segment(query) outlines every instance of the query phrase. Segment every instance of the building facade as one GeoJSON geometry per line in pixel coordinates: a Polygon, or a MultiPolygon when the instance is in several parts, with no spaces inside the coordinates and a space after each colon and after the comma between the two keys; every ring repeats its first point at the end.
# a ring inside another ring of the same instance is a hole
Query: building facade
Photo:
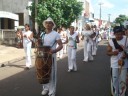
{"type": "Polygon", "coordinates": [[[91,5],[91,1],[89,0],[77,0],[77,1],[82,3],[83,5],[83,9],[82,13],[79,17],[78,20],[77,20],[72,24],[76,26],[74,27],[78,27],[78,30],[81,34],[83,27],[84,27],[86,23],[88,23],[93,22],[91,21],[95,19],[93,19],[94,17],[94,13],[93,9],[91,5]]]}
{"type": "Polygon", "coordinates": [[[15,26],[24,25],[26,23],[27,23],[31,22],[29,20],[29,11],[25,8],[29,5],[27,4],[32,0],[0,0],[0,29],[14,29],[17,27],[15,26]]]}
{"type": "Polygon", "coordinates": [[[3,44],[12,45],[16,44],[17,40],[16,42],[16,34],[15,32],[17,28],[17,26],[22,26],[27,23],[31,24],[30,23],[30,19],[29,12],[27,9],[28,4],[33,1],[29,0],[0,0],[0,44],[3,44]]]}

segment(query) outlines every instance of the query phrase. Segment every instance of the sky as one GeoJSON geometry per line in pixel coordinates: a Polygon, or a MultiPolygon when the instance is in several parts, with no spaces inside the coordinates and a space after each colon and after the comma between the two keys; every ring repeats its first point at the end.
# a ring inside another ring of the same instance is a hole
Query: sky
{"type": "Polygon", "coordinates": [[[127,15],[128,17],[128,0],[91,0],[91,4],[93,8],[94,12],[94,18],[98,18],[99,20],[100,14],[99,16],[100,12],[100,7],[99,3],[102,2],[103,4],[101,6],[101,19],[106,20],[108,20],[108,16],[109,18],[108,14],[112,14],[110,16],[110,20],[111,22],[115,20],[115,18],[119,16],[120,14],[127,15]]]}

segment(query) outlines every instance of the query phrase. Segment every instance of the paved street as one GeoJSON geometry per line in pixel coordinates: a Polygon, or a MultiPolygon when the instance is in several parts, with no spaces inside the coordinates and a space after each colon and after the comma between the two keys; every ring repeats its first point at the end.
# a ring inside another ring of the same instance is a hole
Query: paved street
{"type": "MultiPolygon", "coordinates": [[[[57,91],[56,96],[110,96],[110,73],[109,62],[109,58],[110,57],[106,56],[106,42],[101,42],[99,46],[98,53],[93,62],[89,62],[87,63],[83,62],[83,52],[82,47],[79,47],[79,49],[77,53],[77,59],[78,71],[69,73],[67,71],[67,58],[65,54],[65,57],[63,59],[59,60],[58,61],[58,74],[57,91]]],[[[5,67],[1,67],[0,70],[0,96],[41,96],[40,94],[42,89],[41,85],[37,82],[35,74],[35,69],[33,65],[33,68],[27,71],[24,71],[25,64],[23,63],[26,61],[22,60],[21,61],[15,62],[9,64],[5,67]]],[[[33,58],[33,64],[34,62],[34,56],[33,58]]]]}

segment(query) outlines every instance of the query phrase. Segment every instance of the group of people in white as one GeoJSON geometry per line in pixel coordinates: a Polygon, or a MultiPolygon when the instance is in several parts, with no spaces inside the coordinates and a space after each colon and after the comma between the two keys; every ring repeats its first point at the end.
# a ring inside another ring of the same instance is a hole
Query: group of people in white
{"type": "MultiPolygon", "coordinates": [[[[80,34],[77,29],[76,31],[74,26],[71,26],[67,29],[63,28],[65,27],[59,28],[58,28],[56,32],[54,29],[56,26],[56,25],[52,19],[50,17],[45,20],[44,19],[43,23],[42,23],[45,29],[45,35],[40,39],[43,41],[43,45],[47,46],[51,46],[50,54],[52,54],[53,62],[51,70],[49,83],[45,84],[42,84],[43,91],[42,89],[41,95],[45,95],[47,94],[50,96],[55,96],[56,90],[57,68],[57,64],[56,57],[61,58],[59,59],[63,58],[63,55],[66,54],[68,55],[68,72],[77,71],[76,56],[77,48],[80,47],[76,45],[81,42],[82,39],[83,43],[84,51],[84,55],[83,62],[93,61],[94,59],[94,57],[92,56],[96,55],[97,50],[98,46],[98,37],[99,33],[96,27],[94,27],[92,28],[90,24],[86,24],[84,27],[82,32],[80,34]]],[[[18,31],[17,34],[18,37],[21,37],[23,43],[23,47],[25,51],[26,57],[26,64],[25,70],[29,70],[32,64],[31,59],[31,48],[33,40],[33,33],[34,32],[30,31],[30,27],[27,23],[25,26],[25,30],[23,31],[18,31]]]]}
{"type": "MultiPolygon", "coordinates": [[[[52,65],[52,70],[50,75],[51,77],[49,83],[45,84],[41,84],[43,89],[41,93],[43,95],[49,94],[47,95],[51,96],[55,96],[56,91],[57,67],[56,57],[61,58],[59,59],[63,58],[63,54],[67,54],[68,58],[68,72],[77,71],[76,56],[77,48],[79,47],[78,44],[78,43],[82,43],[83,44],[83,48],[84,54],[83,62],[93,61],[94,60],[94,56],[97,54],[97,50],[99,41],[101,41],[101,37],[99,37],[99,31],[96,26],[92,26],[89,24],[85,24],[84,28],[83,28],[82,32],[79,32],[77,29],[76,31],[74,26],[71,26],[67,29],[63,28],[65,27],[59,28],[58,28],[56,32],[54,29],[56,26],[56,25],[52,19],[53,18],[47,18],[47,19],[43,21],[43,25],[45,28],[45,35],[42,39],[44,43],[42,44],[46,45],[51,46],[50,54],[52,54],[52,59],[53,57],[54,61],[52,65]]],[[[111,82],[112,88],[112,95],[115,96],[125,96],[126,88],[127,71],[128,65],[128,49],[128,39],[127,40],[128,32],[128,28],[123,35],[124,31],[121,26],[116,26],[113,31],[115,36],[114,39],[110,39],[108,43],[107,50],[107,55],[111,56],[111,60],[110,58],[111,64],[111,68],[112,84],[111,82]]],[[[30,27],[27,23],[25,26],[25,30],[24,31],[18,30],[17,35],[22,41],[26,56],[26,65],[25,69],[27,70],[30,69],[31,65],[32,65],[31,58],[31,49],[33,38],[33,33],[34,32],[30,31],[30,27]]]]}
{"type": "Polygon", "coordinates": [[[76,55],[77,47],[79,47],[77,43],[82,43],[84,48],[83,47],[84,52],[84,56],[83,60],[84,62],[93,61],[97,51],[99,39],[99,29],[98,31],[96,26],[94,27],[93,25],[93,27],[89,24],[85,24],[85,25],[82,32],[79,32],[77,29],[76,31],[74,26],[70,26],[66,31],[64,27],[60,28],[58,28],[57,32],[59,33],[63,44],[63,49],[58,52],[57,53],[57,57],[61,59],[66,52],[68,56],[68,72],[75,71],[77,71],[76,59],[76,55]]]}

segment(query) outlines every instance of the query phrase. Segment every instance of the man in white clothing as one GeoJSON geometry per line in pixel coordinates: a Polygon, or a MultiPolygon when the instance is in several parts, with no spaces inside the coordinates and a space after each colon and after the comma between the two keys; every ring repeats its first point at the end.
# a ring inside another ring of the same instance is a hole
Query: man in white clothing
{"type": "Polygon", "coordinates": [[[53,20],[51,20],[53,19],[49,17],[48,19],[47,17],[47,19],[43,21],[43,25],[45,28],[45,34],[46,35],[42,36],[43,46],[51,46],[51,48],[50,52],[52,55],[52,61],[53,59],[52,63],[52,67],[50,77],[49,83],[43,84],[42,85],[43,89],[41,93],[42,95],[46,95],[48,93],[49,96],[55,96],[56,90],[56,85],[57,79],[56,81],[57,77],[57,65],[56,56],[56,52],[60,51],[63,47],[61,39],[59,33],[58,33],[52,29],[56,28],[54,27],[56,26],[53,20]],[[58,44],[58,47],[55,46],[58,44]]]}
{"type": "Polygon", "coordinates": [[[79,43],[79,39],[78,35],[74,30],[74,26],[70,26],[69,31],[68,35],[67,33],[66,41],[63,43],[66,44],[67,42],[68,50],[68,72],[75,71],[77,71],[76,58],[77,42],[78,43],[79,43]]]}
{"type": "Polygon", "coordinates": [[[115,38],[109,40],[109,42],[107,48],[107,55],[110,56],[111,56],[110,63],[111,61],[111,72],[112,78],[111,76],[112,82],[112,95],[115,96],[125,96],[126,86],[126,77],[128,65],[128,59],[126,57],[126,53],[125,55],[124,49],[128,47],[128,40],[125,35],[124,37],[123,35],[123,31],[121,27],[120,26],[116,26],[116,28],[115,26],[113,30],[114,32],[115,38]]]}

